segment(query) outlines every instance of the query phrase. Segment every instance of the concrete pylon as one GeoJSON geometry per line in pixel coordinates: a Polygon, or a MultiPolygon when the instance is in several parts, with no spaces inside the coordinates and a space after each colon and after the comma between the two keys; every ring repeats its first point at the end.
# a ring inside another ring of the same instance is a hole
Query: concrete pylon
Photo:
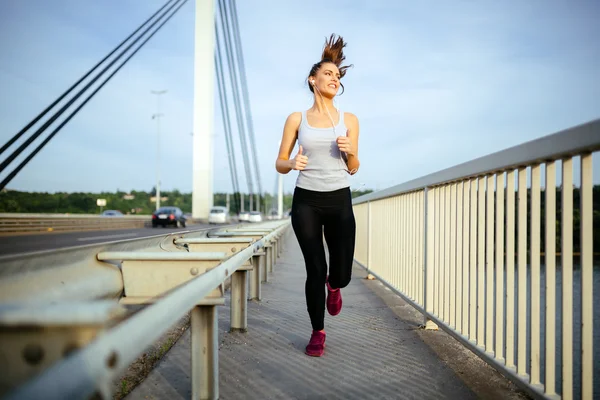
{"type": "Polygon", "coordinates": [[[215,41],[215,0],[195,0],[195,7],[194,77],[193,128],[193,179],[192,212],[193,218],[208,219],[208,213],[213,204],[213,157],[214,107],[215,67],[214,61],[215,41]]]}

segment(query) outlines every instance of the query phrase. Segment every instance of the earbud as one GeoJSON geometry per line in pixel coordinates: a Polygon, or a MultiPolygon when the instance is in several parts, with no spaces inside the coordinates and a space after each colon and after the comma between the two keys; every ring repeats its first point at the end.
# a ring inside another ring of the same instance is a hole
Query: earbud
{"type": "Polygon", "coordinates": [[[314,86],[315,82],[314,80],[313,80],[310,81],[314,86]]]}

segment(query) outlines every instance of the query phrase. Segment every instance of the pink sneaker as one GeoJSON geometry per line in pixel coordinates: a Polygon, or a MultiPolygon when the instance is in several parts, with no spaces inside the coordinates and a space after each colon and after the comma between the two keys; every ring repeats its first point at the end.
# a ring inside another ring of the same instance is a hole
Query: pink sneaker
{"type": "Polygon", "coordinates": [[[310,356],[317,357],[322,356],[324,352],[326,335],[324,331],[317,331],[313,330],[310,340],[306,348],[305,353],[310,356]]]}
{"type": "Polygon", "coordinates": [[[328,282],[327,280],[326,285],[328,293],[326,302],[327,308],[330,315],[334,316],[339,314],[342,308],[342,298],[340,289],[331,289],[328,282]]]}

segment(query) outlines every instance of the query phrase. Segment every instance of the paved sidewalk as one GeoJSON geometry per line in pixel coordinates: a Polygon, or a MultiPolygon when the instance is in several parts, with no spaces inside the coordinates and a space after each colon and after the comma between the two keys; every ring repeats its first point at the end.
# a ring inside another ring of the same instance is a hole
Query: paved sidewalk
{"type": "MultiPolygon", "coordinates": [[[[220,368],[220,399],[469,399],[477,397],[437,355],[420,338],[415,323],[400,318],[365,283],[363,269],[355,268],[353,281],[343,292],[344,307],[340,315],[333,317],[326,314],[327,345],[324,357],[314,358],[304,355],[304,348],[310,336],[311,329],[304,298],[304,286],[305,274],[302,256],[294,235],[290,230],[286,249],[279,261],[268,284],[263,284],[263,301],[249,303],[247,333],[229,334],[229,305],[219,308],[220,368]]],[[[191,398],[190,363],[190,335],[188,330],[147,378],[126,398],[131,399],[187,399],[191,398]]]]}

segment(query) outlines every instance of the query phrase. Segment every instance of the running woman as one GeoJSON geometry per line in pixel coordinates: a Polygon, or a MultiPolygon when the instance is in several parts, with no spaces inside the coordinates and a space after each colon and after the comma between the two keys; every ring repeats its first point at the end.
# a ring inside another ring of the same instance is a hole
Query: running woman
{"type": "Polygon", "coordinates": [[[324,328],[325,307],[331,316],[339,314],[342,308],[341,289],[347,286],[351,279],[355,241],[355,220],[353,212],[348,176],[356,173],[360,165],[358,157],[359,122],[354,114],[336,109],[333,101],[340,88],[345,89],[340,81],[350,66],[341,66],[345,59],[343,49],[346,45],[342,37],[332,34],[325,44],[320,61],[313,65],[307,78],[308,87],[314,96],[313,106],[306,111],[292,113],[286,120],[275,169],[283,175],[293,170],[299,171],[294,192],[291,217],[293,228],[305,260],[306,272],[305,294],[308,312],[312,326],[312,334],[306,349],[306,355],[318,357],[323,355],[326,336],[324,328]],[[326,260],[323,235],[327,244],[329,255],[329,272],[326,260]],[[299,145],[297,155],[289,159],[297,141],[299,145]]]}

